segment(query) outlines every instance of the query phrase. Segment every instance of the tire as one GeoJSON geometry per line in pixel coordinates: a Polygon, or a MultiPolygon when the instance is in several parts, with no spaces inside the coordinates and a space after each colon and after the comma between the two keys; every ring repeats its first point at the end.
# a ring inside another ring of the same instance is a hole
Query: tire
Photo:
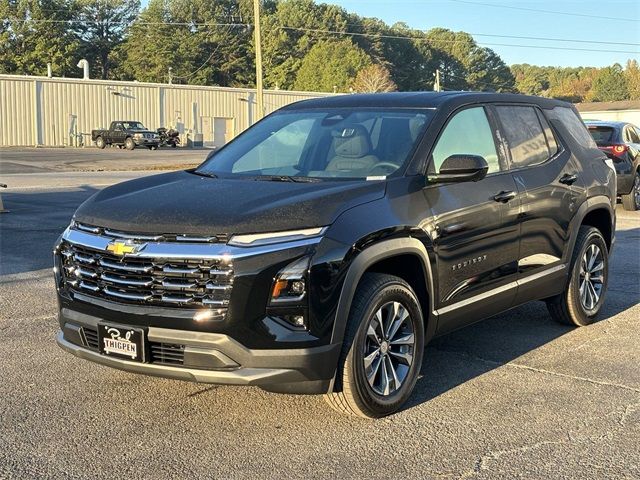
{"type": "Polygon", "coordinates": [[[634,182],[630,193],[626,195],[621,195],[621,197],[624,209],[630,211],[635,211],[640,210],[640,171],[637,171],[635,175],[634,182]]]}
{"type": "Polygon", "coordinates": [[[399,277],[385,274],[369,273],[364,275],[356,291],[349,315],[341,355],[338,363],[334,392],[325,395],[325,399],[330,406],[341,413],[368,418],[380,418],[398,411],[411,395],[420,372],[424,348],[424,323],[421,308],[416,296],[409,284],[399,277]],[[382,319],[387,328],[388,336],[380,330],[378,318],[382,319]],[[367,378],[367,370],[371,374],[372,384],[367,378]],[[370,367],[365,366],[366,357],[369,358],[370,367]],[[396,384],[392,371],[400,381],[396,384]],[[403,355],[404,361],[400,361],[399,355],[403,355]],[[375,333],[371,335],[370,325],[375,333]],[[405,313],[409,315],[401,321],[405,313]],[[395,328],[389,328],[390,323],[395,328]]]}
{"type": "Polygon", "coordinates": [[[564,292],[556,297],[547,300],[547,307],[553,319],[561,323],[576,326],[585,326],[591,324],[595,319],[603,304],[608,282],[608,251],[605,240],[598,229],[588,226],[582,226],[578,233],[570,266],[570,275],[564,292]],[[598,250],[600,255],[590,264],[591,255],[598,250]],[[591,269],[588,275],[583,274],[584,270],[589,270],[589,266],[591,269]],[[589,288],[588,283],[592,285],[593,289],[589,288]],[[599,283],[596,279],[600,279],[599,283]]]}
{"type": "Polygon", "coordinates": [[[124,145],[127,150],[134,150],[135,146],[135,143],[131,137],[129,137],[125,139],[125,141],[124,145]]]}
{"type": "Polygon", "coordinates": [[[103,149],[106,147],[106,143],[103,137],[102,136],[98,136],[96,140],[96,144],[97,148],[102,149],[103,149]]]}

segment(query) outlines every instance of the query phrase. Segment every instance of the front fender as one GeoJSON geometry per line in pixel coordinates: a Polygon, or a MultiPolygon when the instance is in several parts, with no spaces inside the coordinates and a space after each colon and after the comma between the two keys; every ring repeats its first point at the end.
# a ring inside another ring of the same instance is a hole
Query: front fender
{"type": "Polygon", "coordinates": [[[426,325],[425,340],[431,340],[437,328],[437,316],[433,308],[434,302],[433,296],[434,284],[432,269],[427,250],[421,241],[413,237],[404,237],[379,241],[363,250],[354,258],[348,270],[342,287],[333,328],[331,343],[342,343],[352,302],[359,282],[365,272],[373,265],[378,262],[395,256],[408,254],[413,255],[421,262],[422,270],[425,276],[426,294],[428,301],[429,311],[423,313],[426,325]]]}

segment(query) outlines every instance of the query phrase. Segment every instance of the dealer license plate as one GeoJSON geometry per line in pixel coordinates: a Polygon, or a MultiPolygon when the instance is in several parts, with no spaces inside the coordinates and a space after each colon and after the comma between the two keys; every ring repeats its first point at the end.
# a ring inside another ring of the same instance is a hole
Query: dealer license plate
{"type": "Polygon", "coordinates": [[[135,361],[144,361],[144,330],[124,326],[120,326],[105,324],[98,324],[98,335],[99,339],[100,353],[110,356],[135,361]]]}

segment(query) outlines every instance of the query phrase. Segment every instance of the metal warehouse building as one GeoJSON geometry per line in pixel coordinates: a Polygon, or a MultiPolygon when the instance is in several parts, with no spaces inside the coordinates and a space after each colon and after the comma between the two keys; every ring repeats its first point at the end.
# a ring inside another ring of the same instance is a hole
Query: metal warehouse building
{"type": "MultiPolygon", "coordinates": [[[[7,75],[0,75],[0,146],[74,146],[91,143],[89,135],[92,129],[105,128],[114,120],[139,120],[148,128],[174,127],[191,140],[201,141],[207,146],[220,146],[253,123],[256,118],[255,90],[250,89],[93,80],[7,75]]],[[[326,94],[320,93],[282,91],[264,91],[266,113],[293,102],[326,94]]]]}

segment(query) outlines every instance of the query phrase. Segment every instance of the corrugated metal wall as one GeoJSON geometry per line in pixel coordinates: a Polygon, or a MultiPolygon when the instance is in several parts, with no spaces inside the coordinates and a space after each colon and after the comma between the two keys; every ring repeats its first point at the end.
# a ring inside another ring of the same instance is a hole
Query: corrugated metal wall
{"type": "MultiPolygon", "coordinates": [[[[0,75],[0,146],[60,146],[73,145],[74,139],[70,134],[90,133],[92,129],[107,127],[113,120],[138,120],[151,129],[166,126],[178,127],[184,133],[202,133],[202,117],[231,119],[234,136],[247,128],[255,117],[255,90],[125,82],[0,75]]],[[[295,101],[326,95],[322,93],[275,91],[265,91],[265,108],[267,113],[295,101]]]]}

